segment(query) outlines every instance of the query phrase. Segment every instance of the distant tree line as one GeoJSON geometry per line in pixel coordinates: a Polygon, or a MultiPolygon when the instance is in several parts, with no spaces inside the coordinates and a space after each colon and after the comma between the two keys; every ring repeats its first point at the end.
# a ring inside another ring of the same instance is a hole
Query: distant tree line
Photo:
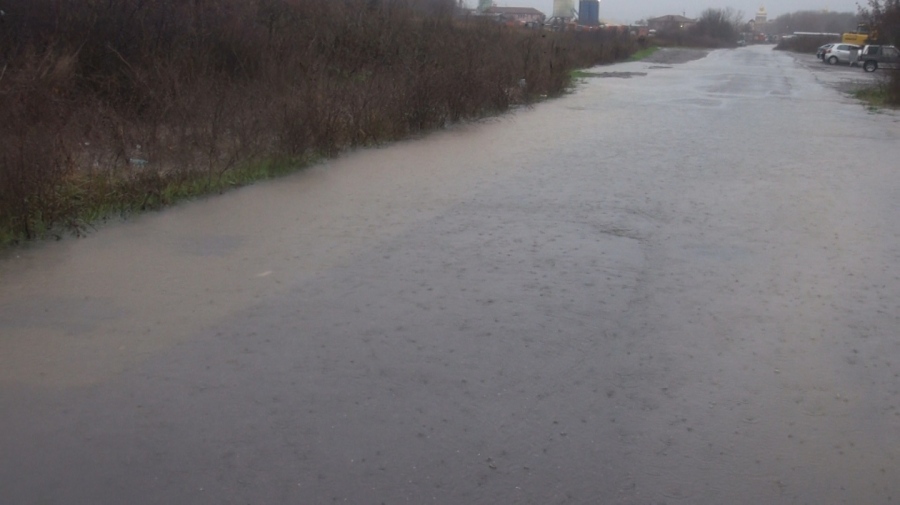
{"type": "MultiPolygon", "coordinates": [[[[663,45],[669,45],[710,48],[727,47],[735,46],[739,37],[742,14],[730,8],[716,9],[711,8],[704,11],[695,23],[683,29],[678,22],[670,27],[659,31],[656,35],[656,43],[663,45]]],[[[646,24],[646,21],[640,20],[637,25],[646,24]]]]}
{"type": "Polygon", "coordinates": [[[742,14],[738,11],[731,8],[724,9],[708,9],[703,12],[697,22],[691,30],[695,36],[708,38],[717,41],[725,43],[732,44],[737,41],[740,30],[742,14]]]}
{"type": "Polygon", "coordinates": [[[799,11],[782,15],[766,23],[764,31],[769,34],[778,35],[790,34],[796,32],[835,33],[841,33],[854,30],[859,22],[860,18],[856,13],[846,12],[804,11],[799,11]]]}

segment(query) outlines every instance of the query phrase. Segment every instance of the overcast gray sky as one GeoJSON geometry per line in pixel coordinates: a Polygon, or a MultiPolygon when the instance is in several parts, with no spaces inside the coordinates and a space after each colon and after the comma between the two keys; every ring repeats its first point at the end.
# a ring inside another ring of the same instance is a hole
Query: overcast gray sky
{"type": "MultiPolygon", "coordinates": [[[[753,18],[760,6],[765,6],[770,20],[783,14],[804,10],[827,10],[839,12],[857,12],[857,0],[783,0],[775,2],[768,2],[755,0],[600,0],[600,19],[628,23],[643,19],[671,14],[684,14],[688,17],[697,17],[707,8],[723,9],[729,7],[742,12],[746,20],[753,18]]],[[[495,0],[496,6],[509,7],[534,7],[549,16],[552,12],[553,0],[495,0]]],[[[473,7],[477,4],[477,0],[466,0],[469,5],[473,7]]],[[[576,9],[579,1],[575,0],[576,9]]],[[[868,2],[862,0],[863,5],[868,2]]]]}

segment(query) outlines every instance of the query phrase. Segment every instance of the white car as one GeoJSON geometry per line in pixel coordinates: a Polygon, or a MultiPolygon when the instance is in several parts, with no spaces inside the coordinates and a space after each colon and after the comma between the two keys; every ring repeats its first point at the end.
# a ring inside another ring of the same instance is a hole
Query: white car
{"type": "Polygon", "coordinates": [[[821,46],[817,49],[816,58],[824,61],[824,55],[827,49],[828,49],[835,45],[834,43],[829,43],[821,46]]]}
{"type": "Polygon", "coordinates": [[[853,44],[838,43],[829,48],[826,49],[822,57],[823,61],[833,65],[835,64],[842,63],[847,64],[856,63],[861,46],[853,44]]]}

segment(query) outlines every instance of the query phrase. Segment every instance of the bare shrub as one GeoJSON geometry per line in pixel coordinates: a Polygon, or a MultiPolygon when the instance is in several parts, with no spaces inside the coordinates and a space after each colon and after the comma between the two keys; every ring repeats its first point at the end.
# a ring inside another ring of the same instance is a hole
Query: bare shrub
{"type": "Polygon", "coordinates": [[[455,16],[456,2],[449,0],[230,0],[183,2],[179,0],[94,2],[79,0],[0,0],[6,13],[0,31],[0,227],[8,235],[31,238],[61,226],[78,229],[99,215],[162,205],[192,192],[215,190],[229,184],[230,174],[267,159],[302,159],[335,154],[348,147],[381,143],[467,119],[504,111],[512,105],[564,92],[572,69],[624,58],[636,49],[629,37],[610,33],[554,33],[515,29],[485,21],[455,16]]]}
{"type": "Polygon", "coordinates": [[[73,151],[69,134],[73,126],[71,118],[77,105],[67,91],[72,79],[74,57],[71,52],[50,47],[41,49],[29,48],[23,51],[19,59],[19,67],[13,70],[4,64],[5,71],[0,86],[0,224],[12,232],[30,239],[38,235],[53,223],[68,218],[71,205],[59,183],[75,170],[73,151]]]}
{"type": "Polygon", "coordinates": [[[695,25],[690,30],[691,35],[697,39],[720,45],[733,45],[736,43],[740,29],[742,13],[729,8],[723,9],[707,9],[703,12],[695,25]]]}

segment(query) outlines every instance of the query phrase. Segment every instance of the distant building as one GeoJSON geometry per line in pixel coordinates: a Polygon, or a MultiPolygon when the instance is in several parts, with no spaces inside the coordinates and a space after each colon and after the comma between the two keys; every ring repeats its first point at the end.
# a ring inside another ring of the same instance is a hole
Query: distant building
{"type": "Polygon", "coordinates": [[[580,25],[591,26],[595,26],[599,25],[599,0],[580,0],[579,5],[579,11],[578,22],[580,25]]]}
{"type": "Polygon", "coordinates": [[[656,32],[669,31],[675,31],[687,29],[696,24],[696,20],[679,15],[668,15],[649,19],[647,21],[648,29],[658,31],[656,32]]]}
{"type": "Polygon", "coordinates": [[[755,18],[755,25],[758,27],[765,24],[767,21],[767,13],[765,7],[761,6],[757,12],[755,18]]]}
{"type": "Polygon", "coordinates": [[[488,15],[496,15],[504,19],[515,21],[521,23],[543,23],[546,17],[542,12],[534,8],[528,7],[490,7],[484,10],[484,13],[488,15]]]}

